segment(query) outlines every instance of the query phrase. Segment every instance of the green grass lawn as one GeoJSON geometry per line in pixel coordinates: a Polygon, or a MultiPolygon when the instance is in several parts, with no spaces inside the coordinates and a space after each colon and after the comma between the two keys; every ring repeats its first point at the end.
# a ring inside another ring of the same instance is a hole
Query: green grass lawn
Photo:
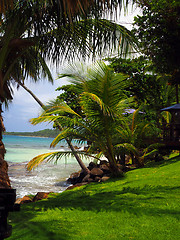
{"type": "Polygon", "coordinates": [[[105,183],[90,184],[82,187],[51,196],[51,198],[37,202],[23,205],[20,212],[10,213],[9,217],[10,221],[13,226],[13,233],[9,240],[27,240],[32,240],[36,239],[43,240],[70,240],[68,239],[77,240],[83,239],[92,240],[118,240],[122,239],[149,240],[176,240],[180,239],[180,226],[179,222],[180,216],[180,188],[179,183],[180,177],[180,157],[176,157],[168,160],[160,164],[155,164],[145,168],[135,170],[128,172],[124,178],[111,180],[105,183]]]}

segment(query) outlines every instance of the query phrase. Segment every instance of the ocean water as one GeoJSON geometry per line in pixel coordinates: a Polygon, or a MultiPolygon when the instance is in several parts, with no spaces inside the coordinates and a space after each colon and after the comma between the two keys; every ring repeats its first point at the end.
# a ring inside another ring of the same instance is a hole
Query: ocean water
{"type": "Polygon", "coordinates": [[[22,197],[28,194],[35,194],[38,192],[60,192],[64,191],[67,187],[66,180],[72,172],[79,171],[80,168],[74,157],[63,157],[57,164],[51,163],[44,163],[32,171],[31,172],[27,171],[26,166],[29,161],[36,156],[40,154],[49,152],[54,151],[64,151],[69,150],[65,141],[60,143],[61,144],[54,149],[50,149],[50,144],[53,139],[51,138],[31,137],[14,136],[6,135],[2,137],[6,148],[5,160],[8,162],[9,168],[9,175],[11,182],[12,188],[16,189],[17,197],[22,197]]]}

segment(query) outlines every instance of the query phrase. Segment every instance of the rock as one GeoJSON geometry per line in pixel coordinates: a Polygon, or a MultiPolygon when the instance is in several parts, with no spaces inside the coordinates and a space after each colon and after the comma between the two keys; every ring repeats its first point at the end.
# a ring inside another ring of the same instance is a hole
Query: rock
{"type": "Polygon", "coordinates": [[[101,177],[97,176],[96,176],[94,180],[96,182],[100,182],[101,181],[101,177]]]}
{"type": "Polygon", "coordinates": [[[109,168],[106,164],[102,164],[101,166],[100,164],[100,169],[105,173],[110,173],[110,169],[109,168]]]}
{"type": "Polygon", "coordinates": [[[67,178],[67,183],[73,184],[77,183],[78,179],[80,176],[81,172],[80,171],[78,172],[72,173],[68,179],[67,178]]]}
{"type": "Polygon", "coordinates": [[[101,179],[102,182],[104,182],[110,179],[111,178],[107,176],[103,176],[101,179]]]}
{"type": "Polygon", "coordinates": [[[29,203],[33,202],[32,198],[28,196],[24,196],[23,198],[19,199],[18,203],[19,201],[19,204],[29,203]]]}
{"type": "Polygon", "coordinates": [[[94,182],[94,179],[93,178],[89,178],[88,181],[88,183],[93,182],[94,182]]]}
{"type": "Polygon", "coordinates": [[[103,175],[103,171],[99,168],[95,167],[96,168],[93,168],[90,172],[91,175],[96,176],[102,176],[103,175]]]}
{"type": "Polygon", "coordinates": [[[75,172],[70,175],[70,178],[78,178],[80,175],[81,171],[77,172],[75,172]]]}
{"type": "Polygon", "coordinates": [[[51,193],[39,192],[34,196],[33,201],[34,202],[44,199],[47,199],[49,194],[51,193]]]}
{"type": "Polygon", "coordinates": [[[100,160],[100,165],[104,165],[102,164],[108,165],[109,164],[108,161],[104,160],[100,160]]]}
{"type": "Polygon", "coordinates": [[[82,182],[88,182],[89,177],[90,179],[90,174],[87,174],[82,180],[82,182]]]}
{"type": "Polygon", "coordinates": [[[93,162],[90,162],[88,168],[90,171],[94,168],[98,166],[93,162]]]}
{"type": "Polygon", "coordinates": [[[22,198],[17,198],[15,202],[15,204],[21,204],[21,202],[22,198]]]}

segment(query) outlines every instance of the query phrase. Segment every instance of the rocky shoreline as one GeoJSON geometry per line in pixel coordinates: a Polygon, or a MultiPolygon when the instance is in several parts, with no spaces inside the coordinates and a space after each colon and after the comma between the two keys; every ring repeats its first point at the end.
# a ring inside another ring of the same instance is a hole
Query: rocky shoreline
{"type": "MultiPolygon", "coordinates": [[[[90,170],[89,174],[86,174],[82,171],[75,172],[71,174],[69,178],[68,177],[67,182],[70,186],[64,191],[68,190],[85,185],[92,182],[104,182],[110,179],[111,177],[111,172],[109,167],[109,163],[105,160],[101,160],[99,164],[95,164],[94,162],[91,162],[88,167],[89,171],[90,170]]],[[[22,198],[18,198],[16,201],[16,204],[21,204],[39,201],[40,200],[48,198],[49,194],[53,192],[38,192],[35,196],[31,196],[27,195],[22,198]]],[[[124,176],[124,172],[126,172],[133,168],[134,167],[129,168],[128,166],[119,165],[118,164],[120,175],[124,176]]]]}

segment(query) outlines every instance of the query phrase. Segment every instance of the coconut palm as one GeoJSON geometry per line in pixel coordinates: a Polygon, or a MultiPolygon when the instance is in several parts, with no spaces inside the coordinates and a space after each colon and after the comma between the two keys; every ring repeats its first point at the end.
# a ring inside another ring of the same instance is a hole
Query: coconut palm
{"type": "MultiPolygon", "coordinates": [[[[65,139],[74,156],[79,164],[82,170],[87,174],[89,173],[89,170],[85,165],[74,148],[74,146],[72,144],[70,139],[67,138],[65,139]]],[[[25,85],[24,83],[20,82],[18,82],[20,86],[32,96],[36,102],[40,105],[42,109],[46,109],[46,107],[36,95],[26,86],[25,85]]],[[[56,121],[55,122],[55,127],[61,131],[62,129],[61,125],[56,121]]]]}
{"type": "MultiPolygon", "coordinates": [[[[78,1],[74,2],[66,0],[58,1],[50,1],[46,0],[38,2],[16,0],[12,6],[12,1],[1,1],[1,13],[3,13],[3,17],[1,17],[0,33],[0,97],[1,103],[12,99],[11,84],[14,79],[11,73],[16,64],[21,62],[21,69],[24,75],[23,82],[30,72],[28,70],[32,64],[27,57],[25,62],[24,57],[27,51],[31,52],[32,48],[37,57],[40,53],[41,59],[47,58],[52,59],[56,63],[60,60],[74,58],[78,56],[84,56],[88,54],[90,50],[93,54],[96,52],[101,52],[105,49],[111,49],[116,39],[121,38],[120,44],[118,44],[123,52],[127,49],[129,43],[133,43],[131,34],[124,28],[104,19],[100,19],[109,9],[112,14],[122,2],[120,1],[113,1],[110,3],[107,1],[78,1]]],[[[1,116],[1,133],[4,128],[3,122],[1,116]]],[[[4,146],[1,139],[2,152],[5,152],[4,146]]],[[[37,65],[36,70],[38,71],[39,68],[38,61],[36,61],[37,65]]],[[[16,77],[15,81],[20,81],[20,79],[16,77]]]]}
{"type": "MultiPolygon", "coordinates": [[[[80,100],[80,105],[83,112],[83,116],[81,116],[71,109],[68,105],[63,102],[59,103],[54,103],[49,106],[46,106],[46,110],[38,118],[32,119],[32,124],[37,124],[40,122],[50,122],[55,121],[62,125],[62,131],[54,140],[50,146],[56,146],[62,139],[69,138],[81,141],[88,141],[92,143],[91,146],[103,154],[109,162],[111,170],[114,175],[119,175],[120,173],[117,164],[113,143],[113,137],[116,131],[117,125],[121,123],[121,119],[123,116],[124,109],[127,108],[127,103],[129,103],[125,98],[124,94],[121,90],[123,87],[126,76],[119,74],[115,74],[114,71],[107,66],[102,62],[97,62],[92,68],[88,68],[85,74],[81,75],[79,72],[71,74],[63,74],[61,77],[67,76],[71,78],[71,82],[81,91],[80,100]]],[[[59,152],[54,152],[52,153],[43,154],[29,161],[28,168],[31,169],[46,160],[47,161],[55,159],[57,160],[65,153],[59,152]]],[[[80,152],[80,154],[89,154],[80,152]]]]}

